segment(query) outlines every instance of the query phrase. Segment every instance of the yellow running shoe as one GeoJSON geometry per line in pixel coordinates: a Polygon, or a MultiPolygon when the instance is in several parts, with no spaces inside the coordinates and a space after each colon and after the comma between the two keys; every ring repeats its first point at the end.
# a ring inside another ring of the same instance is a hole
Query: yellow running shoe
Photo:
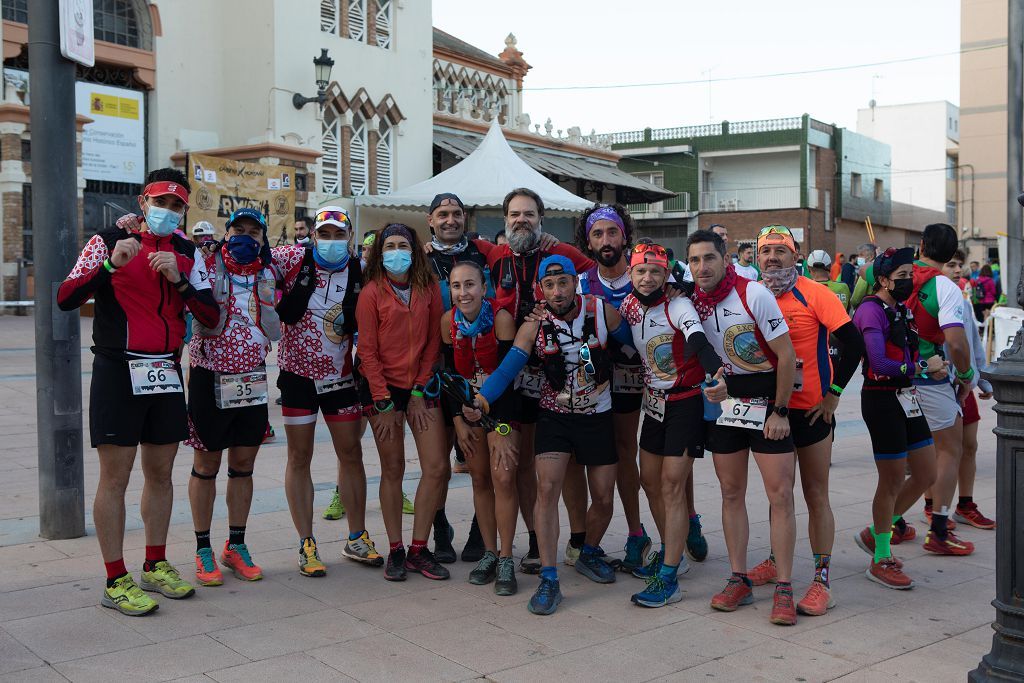
{"type": "Polygon", "coordinates": [[[158,592],[171,599],[183,599],[194,595],[195,591],[192,585],[182,579],[176,569],[166,560],[162,560],[155,563],[152,571],[143,571],[141,575],[141,581],[140,585],[143,590],[153,592],[158,592]]]}
{"type": "Polygon", "coordinates": [[[337,520],[341,518],[345,515],[345,509],[340,499],[339,491],[337,487],[335,487],[332,499],[330,503],[323,513],[322,517],[326,520],[337,520]]]}
{"type": "Polygon", "coordinates": [[[159,605],[156,601],[144,593],[134,581],[129,573],[114,581],[114,585],[105,589],[102,595],[100,604],[105,607],[117,610],[123,614],[130,616],[142,616],[158,610],[159,605]]]}
{"type": "Polygon", "coordinates": [[[326,567],[322,562],[319,557],[315,540],[312,537],[304,539],[300,548],[298,561],[300,573],[305,576],[316,577],[322,577],[326,575],[326,567]]]}
{"type": "Polygon", "coordinates": [[[403,514],[409,515],[413,515],[415,512],[413,503],[409,499],[403,490],[402,499],[402,510],[403,514]]]}

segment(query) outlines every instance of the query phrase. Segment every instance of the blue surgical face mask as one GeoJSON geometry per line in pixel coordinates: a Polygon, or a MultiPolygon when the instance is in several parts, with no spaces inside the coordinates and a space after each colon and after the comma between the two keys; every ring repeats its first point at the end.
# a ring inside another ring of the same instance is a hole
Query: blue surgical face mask
{"type": "Polygon", "coordinates": [[[249,235],[233,235],[228,240],[226,245],[229,253],[236,262],[242,265],[247,265],[253,262],[258,256],[261,249],[260,243],[249,235]]]}
{"type": "Polygon", "coordinates": [[[159,237],[164,237],[173,233],[180,223],[182,216],[181,214],[162,207],[149,207],[146,212],[145,221],[147,226],[151,232],[159,237]]]}
{"type": "Polygon", "coordinates": [[[405,250],[400,250],[396,249],[385,252],[382,258],[384,268],[390,273],[396,275],[401,275],[407,272],[411,266],[412,262],[412,252],[405,250]]]}
{"type": "Polygon", "coordinates": [[[347,259],[348,253],[348,240],[325,240],[317,239],[315,246],[317,252],[323,260],[329,263],[339,263],[347,259]]]}

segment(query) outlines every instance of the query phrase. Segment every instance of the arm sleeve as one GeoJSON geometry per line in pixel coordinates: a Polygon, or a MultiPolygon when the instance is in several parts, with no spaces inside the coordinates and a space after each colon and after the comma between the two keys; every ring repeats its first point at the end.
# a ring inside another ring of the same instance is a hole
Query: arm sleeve
{"type": "Polygon", "coordinates": [[[889,358],[885,355],[885,338],[879,329],[870,327],[863,330],[863,339],[866,352],[865,354],[870,368],[877,374],[892,377],[912,376],[914,369],[906,364],[889,358]]]}
{"type": "Polygon", "coordinates": [[[64,311],[73,310],[85,304],[98,288],[104,284],[110,282],[111,274],[102,264],[109,257],[107,246],[100,235],[94,235],[87,243],[80,254],[73,269],[59,287],[57,295],[57,303],[59,308],[64,311]]]}
{"type": "Polygon", "coordinates": [[[379,354],[377,308],[378,289],[375,283],[370,283],[361,292],[357,302],[356,315],[360,331],[359,343],[357,349],[357,356],[360,361],[360,373],[367,381],[369,385],[371,396],[374,401],[383,400],[388,393],[387,386],[383,376],[383,366],[379,354]]]}
{"type": "Polygon", "coordinates": [[[691,357],[696,356],[706,374],[715,375],[723,365],[713,346],[707,339],[702,330],[699,329],[688,335],[684,349],[684,357],[691,357]]]}
{"type": "Polygon", "coordinates": [[[441,342],[440,333],[440,320],[443,314],[440,287],[433,282],[429,290],[428,319],[422,323],[426,325],[427,337],[427,342],[424,348],[416,378],[416,383],[426,385],[434,371],[439,355],[441,342]]]}
{"type": "Polygon", "coordinates": [[[213,296],[212,290],[207,282],[206,288],[197,289],[190,282],[185,290],[181,295],[188,309],[202,325],[208,328],[214,328],[218,326],[220,319],[220,309],[213,296]]]}
{"type": "Polygon", "coordinates": [[[845,388],[859,365],[864,352],[864,342],[859,331],[851,320],[832,332],[841,348],[839,357],[834,368],[833,383],[841,388],[845,388]]]}
{"type": "Polygon", "coordinates": [[[484,383],[479,393],[487,400],[488,404],[497,401],[518,375],[529,359],[529,354],[514,346],[509,350],[500,364],[484,383]]]}
{"type": "Polygon", "coordinates": [[[618,327],[614,330],[610,332],[610,336],[624,346],[633,347],[634,342],[629,324],[622,318],[618,327]]]}

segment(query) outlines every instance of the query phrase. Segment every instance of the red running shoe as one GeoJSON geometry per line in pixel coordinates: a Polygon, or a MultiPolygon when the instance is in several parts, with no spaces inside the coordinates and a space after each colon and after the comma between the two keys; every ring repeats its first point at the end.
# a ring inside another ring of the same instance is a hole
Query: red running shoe
{"type": "Polygon", "coordinates": [[[974,551],[974,546],[971,542],[958,539],[954,533],[948,531],[946,539],[942,540],[938,539],[930,530],[926,535],[926,538],[923,547],[925,551],[940,555],[962,556],[971,555],[974,551]]]}
{"type": "Polygon", "coordinates": [[[891,557],[876,563],[872,561],[865,573],[866,577],[870,580],[891,589],[904,590],[912,588],[914,584],[912,580],[902,572],[902,567],[895,558],[891,557]]]}
{"type": "Polygon", "coordinates": [[[754,586],[760,586],[769,583],[775,583],[777,579],[777,568],[775,563],[770,557],[757,565],[749,571],[748,577],[754,586]]]}
{"type": "Polygon", "coordinates": [[[773,597],[773,604],[769,620],[773,624],[788,626],[797,624],[797,615],[793,597],[792,587],[777,585],[773,597]]]}
{"type": "MultiPolygon", "coordinates": [[[[865,527],[855,538],[856,543],[860,548],[873,557],[875,550],[875,539],[870,527],[865,527]]],[[[902,567],[902,562],[896,558],[892,558],[898,567],[902,567]]],[[[908,530],[913,528],[908,526],[908,530]]],[[[904,535],[904,539],[909,538],[904,535]]],[[[913,536],[908,537],[912,538],[913,536]]]]}
{"type": "Polygon", "coordinates": [[[752,604],[753,600],[752,588],[739,578],[733,575],[729,580],[725,588],[719,593],[714,596],[711,601],[711,607],[717,611],[732,612],[739,606],[752,604]]]}
{"type": "Polygon", "coordinates": [[[962,506],[958,505],[954,512],[953,517],[957,522],[969,525],[980,529],[989,530],[994,529],[996,525],[995,521],[986,517],[979,511],[976,503],[972,502],[962,506]]]}
{"type": "Polygon", "coordinates": [[[405,567],[408,571],[420,573],[428,579],[439,580],[445,580],[449,578],[450,574],[448,569],[437,562],[434,556],[428,549],[424,547],[414,552],[410,549],[406,557],[405,563],[405,567]]]}
{"type": "MultiPolygon", "coordinates": [[[[923,515],[924,519],[930,527],[932,520],[932,508],[926,505],[924,509],[923,515]]],[[[951,516],[947,520],[947,531],[953,531],[956,527],[956,523],[951,516]]]]}
{"type": "Polygon", "coordinates": [[[905,524],[905,529],[901,534],[898,529],[898,526],[894,524],[892,527],[892,532],[891,545],[897,545],[901,543],[914,540],[916,537],[916,529],[904,520],[905,524]]]}
{"type": "Polygon", "coordinates": [[[797,605],[797,611],[801,614],[812,616],[820,616],[826,614],[827,610],[835,606],[835,602],[831,596],[830,589],[818,580],[811,581],[811,583],[804,597],[797,605]]]}

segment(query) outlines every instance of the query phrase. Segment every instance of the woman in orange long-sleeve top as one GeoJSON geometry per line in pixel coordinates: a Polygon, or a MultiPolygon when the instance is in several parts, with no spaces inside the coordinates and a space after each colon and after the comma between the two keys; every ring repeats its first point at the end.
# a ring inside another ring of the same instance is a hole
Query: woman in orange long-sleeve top
{"type": "Polygon", "coordinates": [[[425,395],[439,357],[442,304],[439,287],[431,273],[420,242],[413,230],[402,224],[390,224],[380,233],[367,259],[363,288],[357,304],[356,317],[360,334],[357,355],[362,380],[360,386],[361,399],[372,429],[381,461],[380,503],[390,546],[384,578],[395,581],[405,580],[407,568],[433,579],[449,579],[449,571],[437,562],[425,544],[447,478],[445,429],[437,398],[425,395]],[[412,430],[421,465],[421,477],[416,491],[413,536],[407,555],[402,540],[402,481],[405,466],[404,423],[407,419],[412,430]]]}

